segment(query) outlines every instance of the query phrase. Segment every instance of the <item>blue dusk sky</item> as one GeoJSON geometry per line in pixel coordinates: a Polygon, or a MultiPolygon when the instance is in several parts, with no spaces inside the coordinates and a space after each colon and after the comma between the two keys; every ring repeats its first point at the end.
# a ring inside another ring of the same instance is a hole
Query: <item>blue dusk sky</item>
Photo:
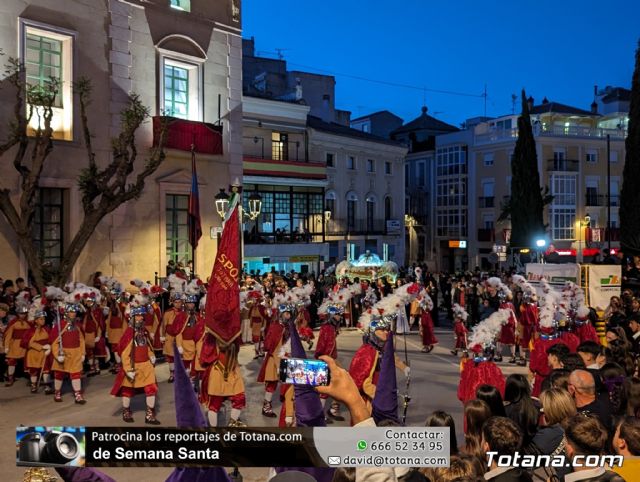
{"type": "Polygon", "coordinates": [[[616,86],[630,87],[635,51],[640,35],[640,0],[605,2],[590,0],[443,1],[421,0],[325,0],[320,2],[303,0],[243,0],[243,37],[254,37],[258,55],[277,58],[276,49],[281,49],[289,69],[331,74],[336,77],[336,108],[351,110],[353,118],[386,108],[407,121],[418,116],[425,100],[430,114],[457,126],[466,119],[484,114],[483,89],[487,87],[486,115],[495,116],[512,113],[512,93],[519,94],[522,87],[539,102],[546,96],[549,100],[588,109],[593,99],[593,87],[616,86]],[[452,91],[454,95],[435,91],[452,91]]]}

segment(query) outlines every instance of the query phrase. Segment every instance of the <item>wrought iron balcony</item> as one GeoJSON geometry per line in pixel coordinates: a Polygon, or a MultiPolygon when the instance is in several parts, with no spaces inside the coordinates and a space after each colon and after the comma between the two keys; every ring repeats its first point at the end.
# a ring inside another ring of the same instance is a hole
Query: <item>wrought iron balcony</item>
{"type": "Polygon", "coordinates": [[[547,171],[574,172],[579,172],[579,160],[557,159],[547,159],[547,171]]]}
{"type": "Polygon", "coordinates": [[[479,208],[493,208],[494,206],[494,199],[496,199],[492,196],[488,197],[484,196],[486,197],[479,197],[479,208]]]}
{"type": "MultiPolygon", "coordinates": [[[[171,117],[167,117],[167,129],[165,143],[165,148],[186,151],[190,151],[194,144],[195,152],[204,154],[223,155],[223,148],[222,127],[209,123],[192,121],[171,117]]],[[[153,119],[154,146],[158,144],[162,125],[162,117],[156,116],[153,119]]]]}

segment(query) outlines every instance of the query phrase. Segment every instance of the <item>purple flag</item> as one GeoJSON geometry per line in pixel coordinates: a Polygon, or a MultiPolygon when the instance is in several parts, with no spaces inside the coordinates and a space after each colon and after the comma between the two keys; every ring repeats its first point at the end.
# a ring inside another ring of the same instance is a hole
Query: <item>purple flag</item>
{"type": "MultiPolygon", "coordinates": [[[[326,426],[325,418],[323,409],[319,395],[312,387],[305,385],[294,385],[295,398],[294,399],[295,416],[297,426],[314,427],[322,427],[326,426]]],[[[280,473],[287,471],[297,471],[306,473],[312,476],[319,482],[332,482],[335,470],[334,468],[316,468],[302,467],[280,468],[276,467],[275,472],[280,473]]],[[[293,358],[307,358],[293,319],[291,319],[289,326],[291,345],[291,353],[293,358]]]]}
{"type": "MultiPolygon", "coordinates": [[[[176,413],[176,425],[180,428],[203,428],[207,427],[207,422],[203,414],[195,394],[193,387],[185,369],[180,354],[174,341],[175,374],[174,389],[174,394],[176,413]]],[[[166,480],[166,482],[232,482],[223,467],[199,468],[189,468],[181,467],[175,469],[166,480]]]]}
{"type": "Polygon", "coordinates": [[[398,393],[396,375],[393,333],[390,332],[384,347],[380,369],[380,374],[374,398],[372,402],[372,415],[377,425],[381,420],[391,420],[400,423],[398,416],[398,393]]]}

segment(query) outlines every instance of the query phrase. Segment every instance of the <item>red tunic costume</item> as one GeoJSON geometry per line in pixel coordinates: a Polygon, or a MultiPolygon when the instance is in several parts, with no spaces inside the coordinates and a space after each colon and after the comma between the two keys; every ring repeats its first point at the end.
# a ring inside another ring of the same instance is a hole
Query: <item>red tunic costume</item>
{"type": "Polygon", "coordinates": [[[467,349],[466,334],[467,336],[468,331],[462,320],[456,319],[454,323],[454,333],[456,338],[455,349],[467,349]]]}
{"type": "Polygon", "coordinates": [[[543,380],[550,374],[551,370],[548,364],[547,351],[552,345],[565,342],[557,336],[552,336],[541,334],[535,341],[531,352],[529,368],[535,377],[532,393],[532,397],[538,397],[540,394],[543,380]]]}
{"type": "Polygon", "coordinates": [[[89,360],[92,356],[106,358],[106,343],[104,339],[105,329],[104,317],[102,308],[94,305],[93,307],[85,312],[81,326],[85,335],[86,356],[89,360]],[[97,343],[94,339],[99,338],[97,343]]]}
{"type": "Polygon", "coordinates": [[[86,351],[84,335],[81,328],[78,323],[70,323],[66,319],[61,321],[60,326],[62,332],[61,336],[56,324],[51,331],[49,344],[51,345],[53,358],[52,369],[55,373],[55,378],[62,381],[64,373],[68,373],[71,379],[81,379],[83,359],[86,351]],[[57,359],[60,354],[60,338],[62,341],[62,351],[64,355],[64,360],[61,364],[57,359]]]}
{"type": "Polygon", "coordinates": [[[422,310],[420,321],[422,340],[423,346],[427,346],[434,345],[438,343],[438,341],[434,333],[434,327],[430,312],[426,310],[422,310]]]}
{"type": "Polygon", "coordinates": [[[473,358],[469,358],[462,363],[461,368],[460,382],[458,389],[458,399],[464,403],[476,398],[476,390],[480,385],[487,384],[496,387],[500,392],[503,397],[506,383],[505,378],[499,367],[493,361],[482,361],[476,362],[473,358]]]}
{"type": "Polygon", "coordinates": [[[7,365],[11,366],[15,366],[18,360],[23,359],[26,353],[26,349],[21,346],[23,338],[31,328],[31,326],[26,319],[14,318],[7,326],[4,335],[4,343],[7,365]]]}
{"type": "Polygon", "coordinates": [[[520,306],[520,311],[518,320],[521,328],[520,331],[520,346],[523,348],[528,349],[534,332],[535,331],[538,318],[538,308],[535,303],[523,302],[520,306]]]}
{"type": "Polygon", "coordinates": [[[21,341],[21,345],[26,351],[25,361],[24,366],[31,376],[35,376],[39,375],[40,371],[44,373],[49,373],[51,368],[52,360],[51,354],[45,355],[44,345],[50,345],[49,341],[50,337],[50,332],[49,328],[45,326],[33,327],[26,332],[21,341]]]}
{"type": "Polygon", "coordinates": [[[115,301],[109,304],[109,313],[106,321],[107,329],[107,336],[112,350],[117,353],[120,340],[127,327],[124,315],[125,308],[123,304],[115,301]]]}
{"type": "Polygon", "coordinates": [[[581,343],[587,341],[592,341],[601,344],[600,340],[595,329],[588,319],[586,320],[575,320],[575,333],[578,337],[581,343]]]}
{"type": "Polygon", "coordinates": [[[321,356],[329,356],[334,359],[337,359],[337,336],[339,332],[339,328],[332,324],[327,322],[322,325],[319,332],[318,342],[316,348],[314,356],[318,359],[321,356]]]}
{"type": "Polygon", "coordinates": [[[570,332],[564,331],[560,334],[561,341],[568,346],[571,353],[576,353],[577,349],[580,344],[580,339],[574,334],[570,332]]]}
{"type": "Polygon", "coordinates": [[[229,399],[233,409],[241,410],[246,407],[245,389],[240,367],[237,360],[237,356],[241,343],[239,337],[233,342],[226,351],[220,351],[216,338],[210,333],[205,333],[198,362],[204,369],[199,399],[209,410],[217,413],[225,400],[229,399]]]}
{"type": "Polygon", "coordinates": [[[154,355],[149,334],[145,329],[143,332],[136,332],[132,327],[128,327],[121,339],[118,350],[122,355],[122,365],[117,375],[110,393],[113,396],[132,398],[136,393],[144,392],[146,396],[151,396],[156,395],[158,388],[155,373],[154,366],[151,361],[154,355]],[[136,372],[133,380],[129,379],[126,374],[132,371],[136,372]]]}
{"type": "Polygon", "coordinates": [[[285,325],[278,322],[273,322],[270,326],[264,341],[265,357],[258,375],[257,382],[270,382],[274,383],[273,388],[274,392],[279,378],[279,371],[280,357],[278,353],[283,342],[283,338],[285,334],[285,325]]]}
{"type": "Polygon", "coordinates": [[[362,397],[371,412],[372,401],[374,397],[380,373],[379,358],[380,360],[380,353],[375,347],[368,343],[364,343],[355,353],[349,368],[349,372],[359,390],[362,397]]]}
{"type": "Polygon", "coordinates": [[[516,341],[515,333],[516,329],[516,321],[513,304],[510,302],[505,302],[500,304],[500,309],[505,309],[512,310],[506,324],[502,325],[500,335],[498,340],[500,344],[511,345],[515,345],[516,341]]]}
{"type": "Polygon", "coordinates": [[[267,311],[267,309],[264,305],[258,304],[254,302],[249,311],[249,318],[251,323],[252,337],[252,343],[259,343],[261,340],[263,332],[266,332],[267,327],[269,318],[267,311]]]}
{"type": "Polygon", "coordinates": [[[297,330],[301,339],[305,341],[309,341],[314,339],[314,334],[312,328],[308,325],[310,325],[310,314],[306,308],[301,308],[298,313],[295,324],[296,324],[297,330]]]}
{"type": "Polygon", "coordinates": [[[191,370],[191,374],[194,375],[196,371],[202,371],[198,361],[198,367],[196,367],[198,346],[202,341],[205,331],[205,326],[204,319],[199,313],[192,313],[182,312],[183,316],[177,316],[175,320],[167,329],[167,333],[175,338],[176,345],[183,350],[181,354],[185,368],[191,370]]]}

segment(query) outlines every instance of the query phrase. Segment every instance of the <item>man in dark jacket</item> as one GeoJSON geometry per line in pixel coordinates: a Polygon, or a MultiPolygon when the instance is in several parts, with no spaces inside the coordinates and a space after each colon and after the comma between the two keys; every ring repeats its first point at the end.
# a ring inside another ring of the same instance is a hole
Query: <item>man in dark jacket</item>
{"type": "Polygon", "coordinates": [[[532,478],[526,470],[515,467],[498,467],[498,461],[502,456],[513,457],[522,447],[523,437],[519,428],[511,419],[504,417],[491,417],[484,425],[482,431],[482,441],[483,449],[487,454],[487,461],[489,469],[485,474],[484,478],[493,482],[531,482],[532,478]]]}

